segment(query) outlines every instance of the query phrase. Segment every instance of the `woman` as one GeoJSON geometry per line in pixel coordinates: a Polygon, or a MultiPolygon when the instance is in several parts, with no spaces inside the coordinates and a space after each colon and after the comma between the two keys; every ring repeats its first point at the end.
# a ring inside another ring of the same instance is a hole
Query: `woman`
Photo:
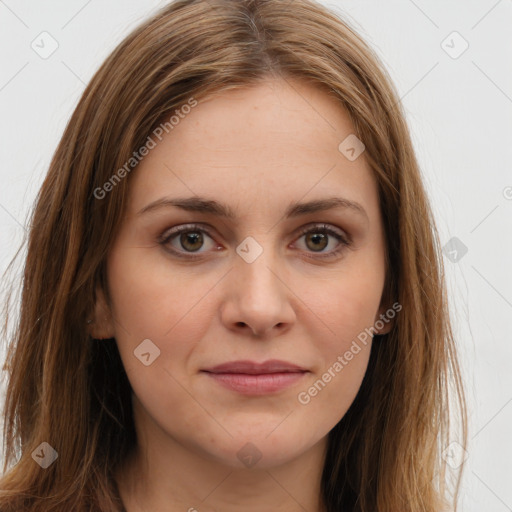
{"type": "Polygon", "coordinates": [[[6,461],[0,487],[0,506],[3,511],[283,510],[374,512],[437,512],[455,504],[460,473],[449,490],[443,451],[455,440],[465,445],[466,427],[464,397],[447,306],[438,236],[398,96],[376,56],[354,31],[332,12],[309,0],[177,0],[136,29],[113,52],[90,82],[67,126],[37,200],[30,229],[19,320],[9,346],[5,427],[6,461]],[[448,429],[453,400],[459,415],[459,438],[448,429]]]}

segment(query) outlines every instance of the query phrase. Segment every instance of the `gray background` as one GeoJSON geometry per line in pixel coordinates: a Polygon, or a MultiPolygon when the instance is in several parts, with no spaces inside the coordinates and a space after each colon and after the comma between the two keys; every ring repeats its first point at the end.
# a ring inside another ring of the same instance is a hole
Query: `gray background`
{"type": "MultiPolygon", "coordinates": [[[[507,326],[512,316],[512,170],[512,0],[450,2],[418,0],[372,1],[323,0],[325,4],[342,11],[344,16],[378,52],[399,90],[436,217],[442,245],[446,247],[445,262],[456,336],[461,349],[470,411],[470,443],[467,454],[457,453],[457,445],[447,452],[452,461],[464,455],[467,459],[461,502],[463,512],[512,512],[512,444],[510,440],[512,413],[512,374],[509,370],[512,352],[507,326]]],[[[2,148],[0,171],[0,269],[2,273],[23,238],[26,218],[66,123],[85,86],[102,61],[131,29],[165,2],[150,1],[49,0],[45,2],[0,0],[0,137],[2,148]],[[30,45],[51,49],[51,37],[39,35],[46,30],[59,47],[45,60],[30,45]]]]}

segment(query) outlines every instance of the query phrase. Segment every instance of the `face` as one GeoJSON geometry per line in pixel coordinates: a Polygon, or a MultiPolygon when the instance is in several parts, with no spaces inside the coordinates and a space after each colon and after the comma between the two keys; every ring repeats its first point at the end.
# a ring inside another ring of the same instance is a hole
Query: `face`
{"type": "Polygon", "coordinates": [[[366,371],[372,339],[361,335],[379,319],[385,275],[385,242],[376,184],[363,153],[354,161],[339,149],[340,143],[355,131],[345,110],[323,91],[301,81],[268,81],[248,89],[229,91],[198,103],[148,154],[130,176],[130,195],[123,223],[108,256],[107,271],[111,300],[110,318],[96,323],[105,336],[114,336],[134,394],[134,410],[136,426],[159,431],[158,443],[176,443],[197,455],[239,468],[250,455],[259,458],[259,467],[270,467],[291,459],[322,442],[352,404],[366,371]],[[280,363],[257,366],[277,359],[280,363]]]}

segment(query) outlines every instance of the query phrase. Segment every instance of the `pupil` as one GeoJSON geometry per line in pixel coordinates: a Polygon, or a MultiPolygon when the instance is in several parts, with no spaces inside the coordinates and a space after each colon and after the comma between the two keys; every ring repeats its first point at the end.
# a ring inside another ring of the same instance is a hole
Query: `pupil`
{"type": "Polygon", "coordinates": [[[322,241],[324,242],[322,246],[321,245],[321,249],[325,248],[326,244],[326,239],[327,241],[325,234],[315,234],[311,235],[311,238],[315,240],[315,245],[317,249],[320,246],[316,243],[319,241],[321,242],[322,241]]]}
{"type": "Polygon", "coordinates": [[[201,244],[202,238],[198,233],[187,233],[182,235],[182,239],[181,241],[184,248],[187,248],[187,244],[191,241],[192,245],[197,244],[199,241],[199,246],[193,247],[191,248],[189,247],[190,250],[194,251],[199,249],[201,244]]]}

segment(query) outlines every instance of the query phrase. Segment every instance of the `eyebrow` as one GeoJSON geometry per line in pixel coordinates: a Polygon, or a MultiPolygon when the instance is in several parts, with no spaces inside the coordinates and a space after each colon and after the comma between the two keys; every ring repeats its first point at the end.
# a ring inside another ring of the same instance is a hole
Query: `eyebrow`
{"type": "MultiPolygon", "coordinates": [[[[167,207],[176,207],[187,211],[213,215],[231,220],[235,220],[237,216],[234,210],[229,206],[218,202],[218,201],[198,196],[183,198],[173,198],[163,197],[147,205],[140,210],[136,215],[141,215],[145,213],[167,207]]],[[[307,214],[321,212],[333,209],[343,209],[352,211],[369,220],[366,212],[362,205],[354,201],[345,198],[337,197],[331,197],[329,198],[314,200],[307,202],[292,202],[287,209],[285,213],[285,218],[292,218],[307,214]]]]}

